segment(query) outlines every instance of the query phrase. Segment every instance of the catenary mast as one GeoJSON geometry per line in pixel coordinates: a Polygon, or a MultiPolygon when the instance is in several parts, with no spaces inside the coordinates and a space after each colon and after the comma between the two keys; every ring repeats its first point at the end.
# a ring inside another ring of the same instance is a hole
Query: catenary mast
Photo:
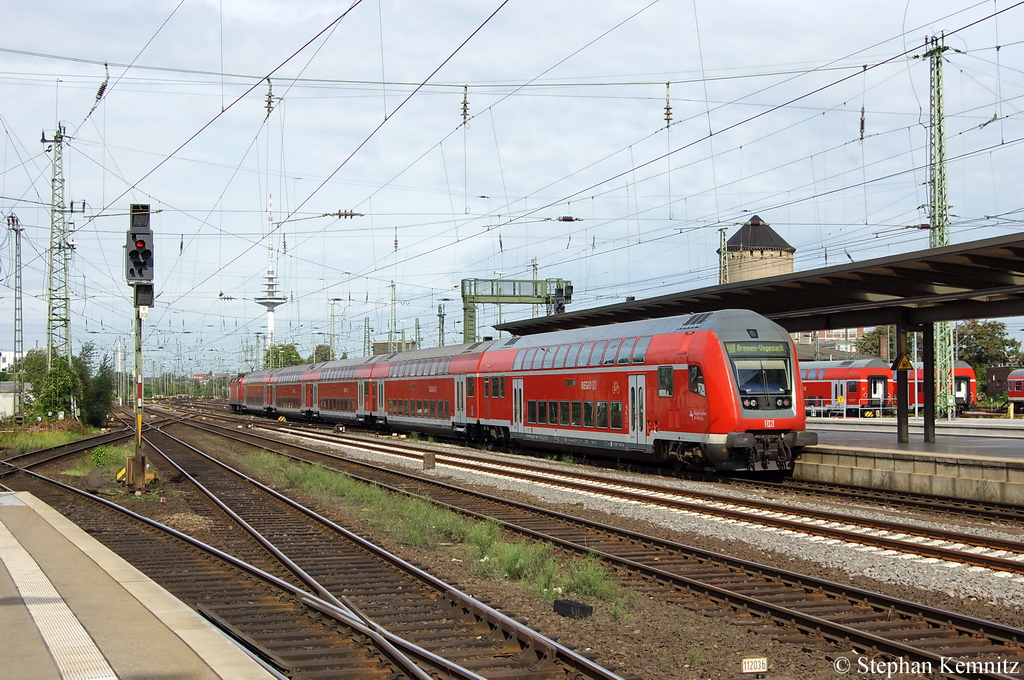
{"type": "MultiPolygon", "coordinates": [[[[943,38],[932,36],[927,42],[929,48],[926,54],[930,60],[930,100],[929,173],[930,247],[936,248],[950,245],[945,148],[945,129],[942,64],[944,52],[948,49],[943,43],[943,38]]],[[[948,322],[937,322],[934,327],[936,388],[936,408],[939,413],[950,415],[954,412],[954,383],[953,379],[954,353],[952,324],[948,322]]]]}

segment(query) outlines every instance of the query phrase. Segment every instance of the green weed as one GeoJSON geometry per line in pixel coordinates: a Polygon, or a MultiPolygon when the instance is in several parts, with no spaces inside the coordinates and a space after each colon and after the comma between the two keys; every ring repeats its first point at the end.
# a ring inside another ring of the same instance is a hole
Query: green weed
{"type": "Polygon", "coordinates": [[[486,578],[516,583],[540,597],[551,600],[567,597],[607,601],[612,617],[622,617],[635,606],[635,598],[623,588],[597,557],[592,555],[585,557],[566,556],[544,541],[506,540],[499,525],[493,521],[479,521],[436,506],[423,499],[393,494],[373,485],[358,482],[346,474],[333,471],[318,464],[297,463],[264,450],[250,455],[250,463],[268,477],[272,484],[294,488],[326,498],[340,499],[362,508],[369,523],[375,527],[389,532],[401,543],[432,548],[451,543],[461,544],[474,561],[475,571],[486,578]]]}

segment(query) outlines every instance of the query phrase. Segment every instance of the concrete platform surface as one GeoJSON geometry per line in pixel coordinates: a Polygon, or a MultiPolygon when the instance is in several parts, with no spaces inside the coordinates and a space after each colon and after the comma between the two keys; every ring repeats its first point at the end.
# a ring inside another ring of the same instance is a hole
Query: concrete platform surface
{"type": "Polygon", "coordinates": [[[28,493],[0,493],[0,637],[0,676],[28,680],[91,680],[105,678],[148,680],[259,680],[275,677],[183,603],[47,505],[28,493]]]}

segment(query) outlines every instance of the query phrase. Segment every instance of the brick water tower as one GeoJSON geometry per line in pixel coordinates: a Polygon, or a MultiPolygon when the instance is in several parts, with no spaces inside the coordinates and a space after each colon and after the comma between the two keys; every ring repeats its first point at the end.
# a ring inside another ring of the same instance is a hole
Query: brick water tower
{"type": "Polygon", "coordinates": [[[725,249],[728,282],[731,283],[791,273],[794,271],[794,259],[795,249],[758,216],[754,215],[727,241],[725,249]]]}

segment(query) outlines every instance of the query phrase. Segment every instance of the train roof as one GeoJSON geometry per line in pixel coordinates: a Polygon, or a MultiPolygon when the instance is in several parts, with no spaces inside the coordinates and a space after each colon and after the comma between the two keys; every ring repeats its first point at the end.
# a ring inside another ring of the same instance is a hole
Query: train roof
{"type": "Polygon", "coordinates": [[[703,330],[713,330],[723,337],[734,339],[740,335],[744,340],[755,336],[748,333],[748,329],[763,332],[774,332],[789,337],[781,327],[757,313],[742,309],[730,309],[711,312],[703,312],[663,318],[650,319],[506,338],[496,341],[491,349],[524,348],[580,342],[658,335],[703,330]]]}
{"type": "Polygon", "coordinates": [[[727,309],[636,321],[507,338],[388,354],[254,371],[244,376],[247,381],[259,381],[269,375],[276,375],[279,379],[299,375],[307,371],[364,366],[369,364],[474,354],[490,350],[544,346],[579,342],[636,337],[713,329],[721,337],[730,339],[758,337],[749,332],[755,330],[759,333],[768,334],[767,339],[777,340],[781,337],[789,338],[788,333],[779,325],[752,311],[743,309],[727,309]]]}
{"type": "Polygon", "coordinates": [[[337,368],[348,368],[388,362],[453,356],[483,352],[493,344],[492,339],[473,343],[431,348],[357,358],[258,370],[242,376],[249,380],[257,381],[269,375],[275,375],[281,378],[299,374],[312,370],[323,370],[337,368]]]}
{"type": "Polygon", "coordinates": [[[873,358],[869,359],[850,360],[834,361],[801,361],[799,364],[801,369],[818,369],[841,368],[881,368],[890,369],[888,363],[879,358],[873,358]]]}

